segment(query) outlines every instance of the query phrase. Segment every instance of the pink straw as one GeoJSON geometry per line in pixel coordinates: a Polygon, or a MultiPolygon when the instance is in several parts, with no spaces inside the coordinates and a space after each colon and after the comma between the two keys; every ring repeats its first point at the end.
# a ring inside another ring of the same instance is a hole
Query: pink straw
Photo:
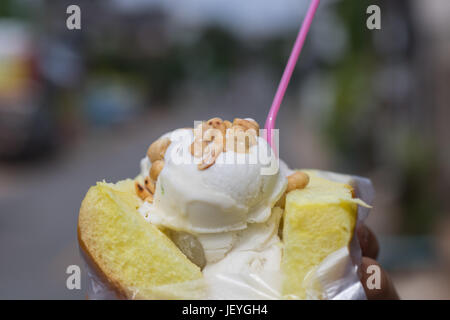
{"type": "Polygon", "coordinates": [[[321,0],[311,0],[311,2],[299,32],[282,77],[276,93],[265,124],[266,134],[266,139],[273,149],[275,150],[272,140],[272,131],[275,127],[275,123],[278,112],[291,77],[304,43],[317,8],[321,0]]]}

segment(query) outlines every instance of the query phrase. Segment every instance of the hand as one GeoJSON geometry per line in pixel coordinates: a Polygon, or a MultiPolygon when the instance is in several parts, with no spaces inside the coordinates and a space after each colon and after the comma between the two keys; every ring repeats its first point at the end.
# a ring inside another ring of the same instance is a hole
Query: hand
{"type": "Polygon", "coordinates": [[[367,296],[368,300],[398,300],[399,297],[393,284],[387,272],[379,265],[375,259],[377,258],[379,250],[379,244],[374,234],[367,226],[363,225],[357,230],[357,234],[360,244],[362,252],[361,277],[361,281],[367,296]],[[372,274],[372,272],[368,272],[367,268],[372,265],[378,266],[381,271],[380,288],[378,289],[374,288],[370,290],[367,286],[367,280],[372,274]]]}

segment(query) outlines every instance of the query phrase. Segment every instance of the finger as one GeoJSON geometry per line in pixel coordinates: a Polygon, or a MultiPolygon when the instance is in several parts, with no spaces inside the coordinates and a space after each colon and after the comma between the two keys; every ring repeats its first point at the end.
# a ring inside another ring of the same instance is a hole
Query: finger
{"type": "Polygon", "coordinates": [[[361,281],[365,291],[368,300],[399,300],[399,297],[393,284],[389,276],[386,272],[376,261],[372,259],[367,257],[363,257],[361,267],[361,281]]]}
{"type": "Polygon", "coordinates": [[[362,256],[369,257],[373,259],[376,259],[378,255],[379,251],[379,244],[377,239],[374,233],[365,225],[361,225],[357,230],[358,239],[359,241],[362,253],[362,256]]]}

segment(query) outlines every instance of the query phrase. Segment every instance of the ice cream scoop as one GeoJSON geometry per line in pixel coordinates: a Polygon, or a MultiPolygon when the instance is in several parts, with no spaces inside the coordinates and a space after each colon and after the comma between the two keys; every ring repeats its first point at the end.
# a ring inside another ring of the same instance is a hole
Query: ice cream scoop
{"type": "MultiPolygon", "coordinates": [[[[195,157],[187,152],[194,139],[194,135],[192,129],[178,129],[162,137],[169,138],[171,142],[165,153],[164,166],[157,179],[153,204],[145,203],[140,211],[147,213],[150,222],[175,230],[179,230],[199,234],[220,233],[245,229],[248,223],[260,223],[270,219],[271,209],[283,193],[287,184],[285,176],[280,170],[274,175],[261,175],[261,169],[266,165],[260,158],[261,153],[268,154],[268,143],[262,138],[257,136],[255,145],[250,148],[248,153],[238,153],[232,150],[223,152],[217,157],[215,164],[205,170],[199,170],[195,157]]],[[[152,165],[147,156],[141,162],[141,173],[147,175],[152,165]]],[[[277,161],[272,154],[272,161],[277,161]]]]}
{"type": "MultiPolygon", "coordinates": [[[[226,135],[210,139],[207,131],[200,134],[200,140],[197,131],[190,129],[178,129],[162,136],[150,146],[146,157],[141,160],[141,177],[149,176],[152,180],[156,180],[152,200],[143,204],[139,210],[146,219],[153,224],[170,231],[171,236],[177,238],[179,242],[185,239],[187,244],[177,243],[178,247],[195,263],[202,268],[212,269],[212,265],[220,261],[233,250],[232,259],[220,265],[236,266],[247,260],[235,258],[247,255],[243,252],[237,255],[236,247],[254,250],[254,257],[265,250],[265,244],[276,235],[279,221],[272,218],[272,208],[287,188],[286,167],[282,162],[279,170],[268,176],[261,170],[272,162],[279,163],[265,140],[259,136],[255,129],[259,129],[258,123],[251,119],[235,119],[233,123],[214,118],[195,127],[204,129],[219,128],[226,135]],[[203,254],[192,255],[191,251],[186,249],[195,239],[203,248],[203,254]],[[208,149],[208,142],[212,143],[219,138],[223,139],[218,147],[208,149]],[[219,154],[201,155],[209,151],[220,150],[219,154]],[[191,149],[197,145],[203,148],[199,152],[191,149]],[[243,135],[248,129],[252,136],[247,138],[243,135]],[[205,158],[213,162],[202,163],[205,158]],[[156,166],[157,173],[152,172],[156,166]],[[162,161],[164,165],[160,171],[162,161]]],[[[244,262],[238,269],[246,268],[244,262]]],[[[278,238],[273,242],[279,242],[278,238]]]]}

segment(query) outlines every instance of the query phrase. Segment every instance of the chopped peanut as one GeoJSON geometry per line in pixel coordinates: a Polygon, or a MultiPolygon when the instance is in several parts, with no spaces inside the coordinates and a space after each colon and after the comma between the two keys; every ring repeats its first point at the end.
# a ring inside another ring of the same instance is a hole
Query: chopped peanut
{"type": "Polygon", "coordinates": [[[199,165],[198,163],[198,169],[201,170],[207,169],[215,163],[215,161],[222,151],[223,149],[223,143],[217,140],[213,140],[212,142],[208,144],[204,150],[202,161],[199,165]]]}
{"type": "Polygon", "coordinates": [[[259,135],[259,125],[256,121],[252,120],[243,119],[237,118],[235,118],[233,122],[234,127],[235,126],[239,126],[243,127],[245,131],[250,129],[254,129],[256,133],[256,135],[259,135]]]}
{"type": "Polygon", "coordinates": [[[166,151],[171,142],[169,138],[161,138],[152,143],[149,147],[147,153],[147,155],[151,162],[154,162],[158,160],[163,160],[166,151]]]}
{"type": "Polygon", "coordinates": [[[250,129],[246,130],[243,126],[239,125],[234,125],[229,129],[227,131],[226,142],[225,147],[226,151],[233,151],[239,153],[248,153],[251,146],[255,145],[257,143],[256,136],[254,129],[250,129]]]}
{"type": "Polygon", "coordinates": [[[296,189],[302,189],[306,187],[309,182],[309,177],[306,173],[299,171],[298,171],[287,177],[289,178],[288,179],[288,184],[286,192],[289,192],[296,189]]]}
{"type": "Polygon", "coordinates": [[[298,171],[287,177],[288,183],[285,193],[283,194],[277,202],[276,205],[284,209],[285,207],[286,197],[287,193],[296,189],[302,189],[306,187],[308,185],[309,181],[309,177],[306,173],[298,171]]]}
{"type": "Polygon", "coordinates": [[[214,118],[213,118],[207,121],[207,129],[211,129],[210,128],[221,130],[220,131],[224,137],[227,129],[226,125],[221,118],[216,118],[218,117],[214,118]]]}
{"type": "Polygon", "coordinates": [[[201,170],[206,169],[213,165],[221,152],[231,150],[238,153],[248,153],[250,148],[257,143],[257,137],[259,134],[259,126],[257,122],[253,120],[242,119],[238,118],[234,119],[233,123],[227,120],[223,121],[221,118],[215,117],[198,125],[194,132],[194,140],[190,147],[190,151],[193,156],[202,158],[202,163],[197,166],[201,170]]]}
{"type": "Polygon", "coordinates": [[[164,166],[164,161],[162,160],[158,160],[154,162],[153,162],[151,167],[150,170],[149,175],[152,180],[155,181],[159,178],[158,177],[164,166]]]}
{"type": "Polygon", "coordinates": [[[191,154],[195,157],[201,157],[203,153],[203,151],[206,147],[208,143],[206,141],[198,140],[193,140],[195,141],[191,144],[190,149],[191,154]]]}
{"type": "Polygon", "coordinates": [[[145,176],[144,183],[145,187],[149,190],[151,194],[154,194],[155,192],[155,183],[147,176],[146,178],[145,176]]]}
{"type": "Polygon", "coordinates": [[[139,182],[135,181],[135,190],[137,195],[143,200],[152,195],[151,194],[144,186],[142,186],[139,182]]]}

